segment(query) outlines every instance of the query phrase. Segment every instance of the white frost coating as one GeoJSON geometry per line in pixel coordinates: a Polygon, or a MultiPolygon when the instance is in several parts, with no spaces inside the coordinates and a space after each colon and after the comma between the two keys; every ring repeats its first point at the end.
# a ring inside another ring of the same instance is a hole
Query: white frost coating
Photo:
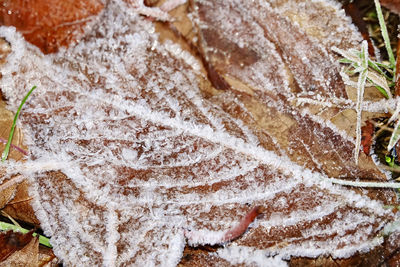
{"type": "Polygon", "coordinates": [[[275,256],[271,256],[271,252],[255,249],[250,247],[240,246],[235,246],[235,245],[219,249],[215,254],[229,262],[234,265],[241,264],[250,264],[261,267],[283,267],[288,266],[287,262],[283,260],[279,255],[275,256]]]}
{"type": "MultiPolygon", "coordinates": [[[[343,109],[356,109],[356,104],[352,101],[348,99],[332,98],[329,99],[321,97],[317,97],[317,99],[308,98],[300,97],[296,97],[296,99],[290,99],[296,101],[300,104],[306,103],[316,105],[323,107],[337,107],[343,109]]],[[[387,113],[395,109],[398,102],[400,98],[397,97],[392,99],[386,100],[388,99],[382,99],[378,101],[363,101],[361,108],[362,111],[377,112],[387,113]]]]}
{"type": "Polygon", "coordinates": [[[107,266],[116,266],[117,258],[118,255],[117,250],[117,243],[119,239],[119,234],[117,230],[118,224],[119,224],[116,212],[114,208],[113,207],[109,207],[109,209],[106,220],[106,228],[108,231],[106,235],[107,242],[107,246],[106,250],[104,254],[104,265],[107,266]]]}
{"type": "MultiPolygon", "coordinates": [[[[33,159],[9,169],[14,172],[25,166],[29,167],[24,173],[32,178],[35,211],[46,233],[51,235],[55,253],[68,265],[129,265],[150,266],[165,262],[170,266],[179,263],[185,243],[183,229],[201,229],[196,239],[207,243],[221,236],[228,227],[234,225],[247,206],[255,204],[273,208],[274,212],[255,222],[253,226],[267,235],[274,226],[283,231],[293,226],[300,227],[305,220],[315,226],[303,230],[300,237],[287,237],[287,246],[269,248],[271,255],[298,255],[305,256],[332,255],[344,257],[373,247],[377,242],[373,237],[391,215],[391,211],[384,209],[382,203],[343,187],[334,185],[321,173],[311,171],[261,146],[256,134],[241,120],[232,118],[229,114],[202,97],[197,82],[197,73],[188,68],[192,61],[173,44],[166,48],[158,42],[152,24],[135,15],[122,1],[112,1],[108,6],[98,30],[101,37],[94,34],[72,49],[49,56],[40,56],[38,50],[25,43],[20,35],[10,28],[0,28],[0,32],[16,49],[5,66],[0,85],[8,99],[10,107],[15,110],[27,85],[36,82],[39,87],[27,104],[21,118],[25,126],[33,159]],[[327,239],[318,243],[321,249],[315,249],[315,241],[306,242],[321,234],[328,235],[327,239]],[[336,217],[331,224],[318,226],[318,218],[336,217]],[[48,176],[45,171],[60,170],[65,176],[48,176]],[[346,241],[343,250],[336,251],[343,237],[346,241]],[[342,238],[329,239],[336,230],[342,238]],[[287,212],[287,206],[291,204],[298,205],[287,212]],[[345,237],[346,231],[355,232],[345,237]]],[[[250,248],[244,254],[249,254],[248,262],[231,255],[231,262],[258,263],[267,255],[250,248]]],[[[270,81],[267,75],[253,77],[255,81],[276,87],[280,80],[270,81]]],[[[251,228],[239,242],[245,242],[253,233],[251,228]]],[[[270,101],[269,105],[279,108],[280,103],[270,101]]],[[[222,251],[220,257],[224,257],[229,252],[222,251]]],[[[272,52],[276,54],[275,47],[270,45],[272,52]]]]}
{"type": "Polygon", "coordinates": [[[174,236],[176,237],[171,238],[171,240],[169,244],[169,253],[167,262],[162,265],[167,266],[177,266],[179,263],[181,259],[186,243],[184,237],[184,236],[181,231],[179,233],[174,236]]]}
{"type": "Polygon", "coordinates": [[[356,164],[358,164],[358,158],[360,149],[361,141],[361,131],[362,113],[362,109],[361,109],[364,96],[365,85],[368,74],[368,45],[367,41],[364,40],[362,43],[361,54],[362,52],[362,60],[361,65],[359,69],[360,74],[357,85],[357,95],[356,110],[357,114],[356,133],[356,144],[354,154],[356,164]]]}
{"type": "Polygon", "coordinates": [[[194,69],[195,71],[199,71],[200,69],[200,64],[197,59],[188,52],[182,49],[180,45],[172,43],[172,41],[168,40],[164,42],[164,46],[166,49],[168,51],[174,56],[181,59],[194,69]]]}
{"type": "Polygon", "coordinates": [[[355,142],[354,138],[351,137],[343,130],[338,129],[336,125],[334,125],[331,121],[325,120],[318,116],[314,115],[306,108],[302,110],[302,116],[308,116],[312,118],[315,121],[322,125],[331,129],[335,132],[339,134],[343,139],[355,144],[355,142]]]}
{"type": "Polygon", "coordinates": [[[172,10],[176,8],[181,5],[185,4],[188,1],[186,0],[167,0],[169,1],[165,1],[161,6],[160,9],[167,12],[172,10]]]}
{"type": "Polygon", "coordinates": [[[185,235],[188,239],[188,244],[192,246],[195,245],[195,246],[200,245],[205,245],[209,244],[213,245],[221,243],[221,240],[223,240],[225,235],[225,231],[213,231],[202,229],[203,230],[190,231],[186,231],[185,235]]]}

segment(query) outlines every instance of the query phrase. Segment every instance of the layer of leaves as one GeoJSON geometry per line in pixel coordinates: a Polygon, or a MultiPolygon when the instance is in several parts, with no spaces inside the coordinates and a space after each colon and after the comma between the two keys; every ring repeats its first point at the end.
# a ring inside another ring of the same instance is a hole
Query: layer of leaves
{"type": "Polygon", "coordinates": [[[103,1],[99,0],[68,0],[64,1],[54,0],[40,0],[36,1],[16,0],[4,0],[0,6],[0,25],[14,26],[21,32],[28,41],[37,46],[45,53],[51,53],[56,51],[62,46],[66,46],[81,39],[85,31],[85,27],[90,28],[96,23],[96,16],[101,12],[104,7],[103,1]]]}
{"type": "Polygon", "coordinates": [[[293,100],[299,96],[315,100],[322,98],[348,99],[330,48],[334,45],[343,48],[351,47],[361,39],[339,9],[328,2],[272,1],[268,4],[263,1],[204,1],[192,3],[192,19],[198,34],[198,49],[206,60],[229,86],[223,91],[212,88],[200,71],[200,63],[191,55],[172,43],[160,44],[151,23],[134,14],[134,10],[124,2],[114,1],[108,4],[95,29],[78,45],[54,55],[44,56],[10,28],[1,28],[0,33],[13,46],[0,83],[11,109],[16,109],[26,87],[36,83],[40,89],[29,102],[21,119],[25,128],[31,155],[25,168],[13,163],[6,174],[21,171],[33,182],[34,208],[43,228],[52,239],[56,255],[69,265],[177,264],[182,257],[185,244],[220,244],[222,234],[255,206],[262,206],[263,214],[243,236],[212,253],[215,263],[256,263],[261,260],[272,260],[282,264],[281,257],[331,255],[335,257],[347,257],[373,248],[382,241],[380,230],[394,215],[391,210],[385,210],[382,205],[392,203],[395,195],[390,191],[353,190],[332,185],[326,177],[385,180],[385,176],[366,155],[361,155],[359,167],[351,160],[355,141],[325,119],[337,113],[340,109],[331,109],[320,116],[311,107],[297,106],[293,100]]]}

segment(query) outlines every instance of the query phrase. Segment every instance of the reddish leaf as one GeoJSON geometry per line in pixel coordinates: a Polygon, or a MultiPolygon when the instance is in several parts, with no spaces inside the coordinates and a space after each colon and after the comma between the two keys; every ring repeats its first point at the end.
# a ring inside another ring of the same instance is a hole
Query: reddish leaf
{"type": "Polygon", "coordinates": [[[77,42],[83,34],[85,27],[92,28],[98,20],[96,17],[104,6],[103,2],[99,0],[65,0],[61,1],[57,0],[38,0],[34,1],[26,0],[4,0],[0,5],[0,25],[13,26],[23,33],[26,40],[39,47],[45,53],[49,53],[56,52],[60,46],[67,46],[72,43],[77,42]]]}
{"type": "Polygon", "coordinates": [[[371,146],[373,141],[374,130],[374,126],[370,121],[366,121],[366,125],[361,128],[362,134],[361,145],[362,143],[363,148],[363,152],[367,155],[369,155],[371,146]]]}

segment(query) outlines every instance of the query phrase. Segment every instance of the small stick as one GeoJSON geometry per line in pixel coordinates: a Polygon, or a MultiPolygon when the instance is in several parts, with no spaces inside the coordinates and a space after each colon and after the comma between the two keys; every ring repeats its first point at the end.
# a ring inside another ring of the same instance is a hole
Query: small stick
{"type": "MultiPolygon", "coordinates": [[[[20,147],[13,144],[11,144],[11,148],[15,149],[16,150],[25,155],[28,155],[28,152],[25,150],[21,148],[20,147]]],[[[0,143],[6,144],[7,142],[8,141],[0,137],[0,143]]]]}

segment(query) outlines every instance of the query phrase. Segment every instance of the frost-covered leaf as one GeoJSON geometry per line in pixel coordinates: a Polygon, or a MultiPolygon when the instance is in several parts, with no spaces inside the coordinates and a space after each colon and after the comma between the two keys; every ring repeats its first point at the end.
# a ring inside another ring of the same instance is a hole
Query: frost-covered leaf
{"type": "MultiPolygon", "coordinates": [[[[339,75],[339,69],[332,56],[331,45],[335,40],[321,42],[315,38],[306,34],[313,27],[303,23],[303,28],[299,27],[297,22],[280,15],[288,12],[288,6],[294,8],[293,3],[289,0],[286,5],[280,5],[275,8],[263,1],[229,1],[199,1],[195,3],[193,19],[198,29],[200,50],[204,52],[207,59],[215,65],[215,69],[241,94],[231,99],[239,97],[245,105],[240,113],[250,112],[259,127],[287,153],[290,159],[311,169],[336,177],[379,177],[375,165],[370,158],[362,155],[359,162],[369,171],[362,173],[351,161],[354,148],[354,141],[336,129],[333,124],[319,116],[313,116],[314,112],[300,106],[293,107],[289,100],[304,96],[312,99],[347,98],[344,84],[339,75]],[[248,102],[243,94],[253,95],[248,102]],[[334,137],[333,132],[342,136],[334,137]]],[[[349,24],[347,18],[333,6],[323,1],[318,1],[307,8],[308,12],[313,14],[324,9],[337,16],[329,25],[334,25],[330,29],[338,38],[351,37],[341,46],[350,45],[352,40],[354,44],[358,39],[355,34],[349,34],[353,28],[349,24]],[[338,25],[343,25],[338,29],[338,25]]],[[[221,100],[223,106],[231,105],[228,97],[222,95],[221,100]]],[[[317,114],[323,111],[318,107],[317,114]]],[[[243,119],[248,124],[250,119],[243,119]]]]}
{"type": "MultiPolygon", "coordinates": [[[[180,261],[186,244],[219,243],[217,236],[234,226],[255,206],[263,207],[263,216],[256,219],[246,234],[216,251],[214,255],[218,262],[255,264],[265,259],[279,263],[292,256],[320,256],[346,257],[371,249],[381,242],[380,231],[393,214],[382,207],[394,197],[389,191],[373,194],[366,190],[354,191],[348,188],[332,185],[326,177],[386,179],[367,157],[362,159],[367,163],[359,167],[351,164],[353,140],[337,130],[334,126],[292,105],[288,98],[297,91],[308,94],[308,83],[325,96],[345,97],[340,77],[330,64],[334,64],[325,48],[309,38],[293,24],[265,5],[250,6],[243,0],[246,9],[229,5],[229,15],[219,7],[220,16],[230,19],[245,17],[238,26],[241,34],[248,30],[248,37],[234,37],[251,43],[256,38],[269,49],[252,51],[234,42],[220,40],[229,54],[233,48],[240,53],[238,61],[248,68],[233,78],[242,84],[249,93],[227,92],[221,93],[207,87],[208,82],[203,79],[196,59],[176,45],[159,43],[152,24],[136,14],[124,1],[110,1],[95,29],[79,45],[57,54],[44,56],[11,28],[0,28],[0,34],[10,42],[13,49],[2,72],[0,86],[8,99],[9,107],[15,111],[27,85],[37,84],[38,89],[26,105],[21,118],[30,155],[25,165],[10,162],[7,172],[21,172],[31,179],[36,214],[46,234],[52,236],[51,243],[57,256],[67,265],[93,266],[98,265],[175,265],[180,261]],[[283,26],[288,27],[299,44],[312,46],[318,56],[299,50],[290,42],[283,53],[277,53],[277,41],[283,48],[285,36],[273,32],[283,26]],[[265,14],[278,21],[269,26],[275,41],[261,38],[265,31],[254,19],[266,19],[265,14]],[[310,60],[309,70],[322,67],[327,83],[319,76],[320,70],[310,73],[300,67],[303,60],[310,60]],[[298,86],[290,87],[290,72],[295,73],[298,86]],[[260,68],[266,71],[254,77],[260,68]],[[259,18],[251,14],[260,10],[259,18]],[[286,59],[292,64],[288,70],[286,59]]],[[[212,63],[228,70],[225,63],[209,59],[212,63]]],[[[240,70],[237,64],[232,64],[233,72],[240,70]]]]}

